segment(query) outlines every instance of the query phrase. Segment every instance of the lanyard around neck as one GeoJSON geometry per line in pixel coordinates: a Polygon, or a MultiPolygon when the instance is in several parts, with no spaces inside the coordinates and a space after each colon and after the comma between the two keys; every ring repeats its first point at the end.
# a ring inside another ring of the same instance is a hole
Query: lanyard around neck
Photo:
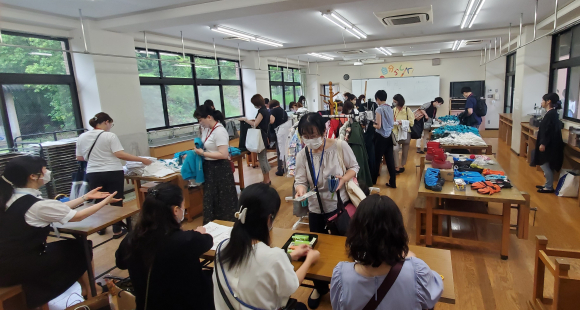
{"type": "Polygon", "coordinates": [[[216,123],[210,132],[206,137],[205,142],[204,140],[204,144],[206,143],[208,139],[211,135],[217,126],[218,126],[219,122],[216,122],[216,123]]]}
{"type": "Polygon", "coordinates": [[[320,161],[319,170],[317,175],[314,164],[313,153],[311,149],[310,151],[311,161],[314,174],[315,175],[312,175],[314,187],[317,187],[317,185],[322,168],[324,153],[325,153],[326,137],[324,140],[324,144],[320,161]]]}

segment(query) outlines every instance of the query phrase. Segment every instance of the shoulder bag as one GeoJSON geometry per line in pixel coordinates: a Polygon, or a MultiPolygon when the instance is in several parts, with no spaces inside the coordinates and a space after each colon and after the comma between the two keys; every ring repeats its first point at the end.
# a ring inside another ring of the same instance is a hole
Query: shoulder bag
{"type": "MultiPolygon", "coordinates": [[[[222,245],[227,239],[221,242],[216,250],[216,260],[220,266],[218,271],[218,265],[215,266],[216,278],[219,290],[221,295],[229,310],[235,310],[228,297],[221,283],[219,275],[220,271],[225,281],[231,295],[243,306],[253,310],[264,310],[247,304],[237,297],[236,296],[229,285],[221,259],[221,255],[219,255],[222,245]]],[[[280,310],[294,310],[297,303],[297,299],[290,298],[287,303],[284,307],[280,308],[280,310]]]]}
{"type": "MultiPolygon", "coordinates": [[[[356,177],[352,178],[352,179],[345,183],[345,189],[347,193],[350,200],[356,208],[360,203],[360,202],[366,198],[366,196],[362,190],[359,186],[357,182],[356,177]]],[[[347,169],[344,163],[344,155],[343,150],[342,143],[346,143],[345,142],[337,140],[337,146],[339,163],[343,171],[343,174],[346,173],[347,169]]]]}
{"type": "Polygon", "coordinates": [[[374,294],[369,301],[362,310],[375,310],[380,304],[391,288],[395,282],[404,264],[404,261],[396,264],[392,266],[389,272],[378,289],[376,293],[376,299],[374,294]]]}
{"type": "Polygon", "coordinates": [[[85,160],[87,163],[89,160],[89,158],[96,143],[101,134],[102,134],[106,131],[102,131],[102,132],[98,134],[90,149],[88,155],[87,153],[87,158],[85,160]]]}
{"type": "MultiPolygon", "coordinates": [[[[309,155],[310,153],[308,147],[306,147],[304,148],[307,161],[307,165],[308,165],[311,176],[311,178],[313,178],[315,174],[313,170],[313,167],[310,156],[309,155]]],[[[321,212],[321,214],[325,214],[326,213],[324,210],[321,197],[320,196],[317,184],[316,183],[315,188],[316,194],[319,205],[321,212]]]]}

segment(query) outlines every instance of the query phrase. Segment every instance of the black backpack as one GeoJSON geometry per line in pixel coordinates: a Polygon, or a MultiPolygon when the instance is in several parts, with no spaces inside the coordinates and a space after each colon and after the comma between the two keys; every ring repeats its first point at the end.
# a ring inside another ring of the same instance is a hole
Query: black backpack
{"type": "Polygon", "coordinates": [[[485,99],[478,99],[475,107],[474,112],[476,115],[481,117],[486,116],[487,112],[487,105],[485,99]]]}

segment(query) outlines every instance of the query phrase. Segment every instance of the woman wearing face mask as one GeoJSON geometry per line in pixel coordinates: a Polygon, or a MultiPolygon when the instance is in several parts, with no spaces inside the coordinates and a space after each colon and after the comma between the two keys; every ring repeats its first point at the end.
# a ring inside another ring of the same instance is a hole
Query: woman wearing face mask
{"type": "Polygon", "coordinates": [[[416,140],[417,153],[424,154],[424,150],[426,149],[427,139],[429,135],[429,131],[433,122],[436,117],[437,109],[440,108],[443,103],[443,99],[441,97],[437,97],[432,101],[424,104],[418,109],[423,115],[425,126],[422,134],[422,138],[416,140]]]}
{"type": "Polygon", "coordinates": [[[25,293],[28,308],[40,307],[63,293],[77,281],[81,284],[83,296],[87,295],[90,287],[87,271],[92,266],[87,266],[83,244],[76,240],[64,240],[47,243],[47,236],[54,230],[50,226],[54,221],[63,224],[80,221],[100,210],[103,206],[119,201],[114,198],[116,192],[111,194],[98,191],[98,187],[81,197],[65,203],[54,200],[42,199],[39,188],[50,181],[51,173],[46,167],[45,159],[35,156],[23,156],[12,159],[7,165],[0,179],[0,287],[22,285],[25,293]],[[78,211],[70,209],[92,199],[103,199],[101,202],[78,211]]]}
{"type": "Polygon", "coordinates": [[[138,221],[132,231],[121,243],[115,255],[117,267],[129,270],[129,274],[135,289],[136,309],[141,310],[145,308],[153,310],[162,309],[182,310],[191,309],[214,309],[213,305],[211,281],[211,272],[205,273],[202,269],[199,258],[204,253],[210,250],[213,245],[213,239],[211,235],[207,234],[204,227],[199,227],[195,230],[181,231],[181,223],[184,219],[185,209],[182,191],[178,186],[167,183],[162,183],[148,190],[145,198],[138,221]]]}
{"type": "Polygon", "coordinates": [[[395,124],[392,133],[401,138],[400,131],[405,130],[406,132],[406,138],[403,139],[399,138],[398,143],[394,148],[394,156],[396,168],[396,173],[401,173],[405,171],[404,167],[406,164],[410,145],[411,135],[410,133],[415,121],[414,114],[411,109],[405,106],[405,100],[402,95],[396,94],[393,98],[395,124]],[[408,128],[404,126],[404,121],[408,121],[408,128]]]}
{"type": "MultiPolygon", "coordinates": [[[[344,203],[349,200],[343,185],[357,175],[359,169],[359,165],[351,148],[345,141],[323,138],[326,129],[325,120],[319,113],[308,113],[301,118],[298,127],[298,131],[306,147],[299,152],[296,159],[295,188],[297,197],[301,197],[317,186],[321,201],[320,203],[316,194],[308,198],[310,232],[326,233],[325,227],[327,220],[337,213],[337,197],[338,193],[344,203]],[[339,178],[338,192],[335,196],[329,189],[329,180],[332,176],[339,178]],[[344,162],[347,171],[345,172],[340,164],[337,143],[341,143],[344,162]],[[310,157],[311,167],[309,167],[307,156],[310,157]]],[[[311,295],[308,302],[311,309],[317,308],[320,302],[320,296],[328,293],[328,282],[314,281],[316,288],[311,295]]]]}
{"type": "MultiPolygon", "coordinates": [[[[114,125],[113,120],[107,113],[101,112],[93,117],[88,123],[95,129],[80,135],[77,141],[76,150],[77,161],[87,161],[87,177],[90,189],[101,187],[103,191],[111,193],[116,192],[116,198],[121,200],[112,204],[119,207],[123,207],[124,179],[123,165],[120,160],[141,162],[146,165],[153,163],[148,159],[132,155],[125,152],[116,134],[110,132],[114,125]]],[[[128,232],[119,222],[113,225],[114,239],[120,238],[128,232]]],[[[99,232],[99,234],[105,234],[105,229],[99,232]]]]}
{"type": "Polygon", "coordinates": [[[205,180],[204,187],[203,210],[204,224],[217,219],[231,221],[235,219],[233,216],[237,206],[238,198],[233,174],[229,160],[229,135],[224,126],[223,113],[201,106],[194,113],[194,117],[198,120],[202,128],[202,132],[201,139],[204,144],[204,149],[197,148],[194,150],[198,156],[204,156],[203,167],[203,171],[205,180]]]}
{"type": "Polygon", "coordinates": [[[541,106],[547,111],[542,120],[539,127],[534,159],[532,164],[541,166],[546,180],[545,185],[536,185],[539,193],[554,193],[554,172],[560,170],[563,164],[564,150],[564,145],[561,130],[561,122],[557,110],[561,108],[561,104],[559,97],[556,93],[550,93],[543,96],[541,106]]]}
{"type": "MultiPolygon", "coordinates": [[[[215,310],[226,310],[231,309],[227,303],[231,304],[234,309],[279,309],[287,305],[289,298],[299,287],[311,265],[318,260],[320,253],[304,245],[289,254],[280,248],[270,247],[270,231],[281,203],[280,197],[276,190],[264,184],[257,183],[245,188],[240,197],[240,208],[236,215],[238,219],[233,226],[230,239],[222,242],[216,249],[215,271],[213,275],[213,295],[215,302],[215,310]],[[306,257],[304,262],[296,272],[291,262],[302,257],[306,257]]],[[[291,309],[302,310],[308,309],[304,304],[300,303],[291,309]]]]}

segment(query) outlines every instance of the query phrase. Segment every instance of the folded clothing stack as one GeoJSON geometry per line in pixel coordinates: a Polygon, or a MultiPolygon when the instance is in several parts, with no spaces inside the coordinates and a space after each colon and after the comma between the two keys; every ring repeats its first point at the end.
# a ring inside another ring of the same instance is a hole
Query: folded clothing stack
{"type": "MultiPolygon", "coordinates": [[[[139,176],[143,175],[143,172],[146,166],[141,162],[135,161],[127,161],[125,166],[124,167],[125,174],[129,176],[139,176]]],[[[152,157],[140,156],[142,158],[146,158],[152,161],[157,161],[157,159],[152,157]]]]}
{"type": "Polygon", "coordinates": [[[502,175],[502,176],[506,174],[502,171],[496,171],[489,169],[484,169],[482,173],[484,175],[502,175]]]}
{"type": "Polygon", "coordinates": [[[445,182],[445,181],[441,176],[440,171],[439,169],[431,168],[427,168],[425,174],[424,183],[425,181],[425,188],[429,190],[440,192],[445,182]]]}
{"type": "Polygon", "coordinates": [[[485,181],[483,182],[477,182],[472,184],[472,189],[476,189],[478,193],[483,194],[487,194],[491,195],[495,193],[497,193],[501,191],[501,187],[500,186],[489,181],[485,181]]]}
{"type": "Polygon", "coordinates": [[[469,159],[461,160],[463,159],[454,158],[454,166],[456,170],[460,172],[469,171],[480,173],[484,170],[473,163],[475,162],[469,159]]]}
{"type": "Polygon", "coordinates": [[[455,115],[445,115],[438,118],[438,120],[442,122],[442,125],[445,126],[451,125],[451,126],[455,125],[459,125],[460,121],[458,117],[455,115]]]}
{"type": "Polygon", "coordinates": [[[474,171],[461,171],[455,170],[454,174],[455,178],[460,178],[464,180],[467,184],[470,184],[478,182],[484,182],[485,178],[479,173],[474,171]]]}
{"type": "Polygon", "coordinates": [[[447,136],[450,133],[472,133],[478,136],[479,136],[479,130],[476,128],[468,126],[462,125],[446,125],[448,126],[443,126],[435,129],[432,133],[433,134],[433,138],[435,139],[447,136]]]}
{"type": "Polygon", "coordinates": [[[435,140],[440,143],[445,145],[468,146],[486,146],[487,144],[481,137],[475,134],[470,132],[466,133],[457,133],[453,132],[448,134],[447,136],[441,137],[435,140]]]}

